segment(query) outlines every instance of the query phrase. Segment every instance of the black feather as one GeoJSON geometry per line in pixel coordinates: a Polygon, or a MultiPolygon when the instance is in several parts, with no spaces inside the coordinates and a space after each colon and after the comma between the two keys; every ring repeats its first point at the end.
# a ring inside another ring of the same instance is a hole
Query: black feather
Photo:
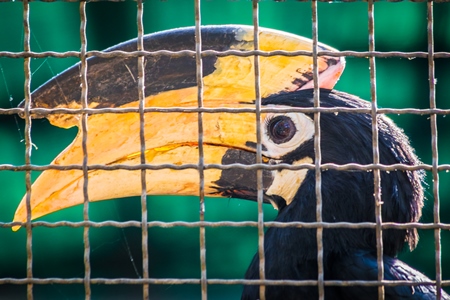
{"type": "MultiPolygon", "coordinates": [[[[324,222],[375,222],[374,180],[372,171],[339,171],[330,169],[322,172],[322,217],[324,222]]],[[[318,280],[316,229],[302,228],[270,228],[265,235],[265,274],[267,279],[318,280]]],[[[350,163],[373,164],[371,115],[366,113],[339,112],[339,113],[320,113],[322,163],[346,164],[350,163]]],[[[356,263],[373,269],[373,257],[366,253],[376,253],[376,236],[375,229],[339,229],[324,229],[323,234],[325,279],[332,280],[344,279],[350,272],[339,274],[339,270],[344,269],[347,263],[356,263]]],[[[399,223],[418,222],[423,205],[423,171],[411,171],[398,170],[389,172],[381,171],[382,222],[395,222],[399,223]]],[[[377,121],[379,143],[380,163],[388,165],[393,164],[416,165],[420,163],[403,132],[387,117],[379,114],[377,121]]],[[[386,270],[385,278],[403,278],[409,280],[418,280],[426,277],[393,258],[403,249],[406,241],[411,250],[417,245],[418,237],[416,229],[383,229],[383,247],[386,270]],[[403,268],[405,274],[401,275],[398,268],[403,268]]],[[[316,200],[314,171],[309,170],[300,187],[292,187],[298,190],[291,204],[281,208],[275,221],[282,222],[298,221],[307,222],[316,222],[316,200]]],[[[318,286],[266,286],[266,299],[314,299],[318,297],[318,286]]],[[[320,91],[320,107],[370,108],[370,103],[351,95],[335,91],[320,91]]],[[[313,107],[313,90],[306,90],[292,93],[280,94],[263,99],[263,105],[273,104],[297,107],[313,107]]],[[[369,293],[377,298],[377,289],[365,287],[330,287],[325,288],[325,299],[367,299],[369,293]]],[[[284,163],[291,163],[305,157],[314,158],[314,142],[313,138],[282,158],[284,163]]],[[[386,288],[386,299],[407,299],[404,287],[386,288]]],[[[428,299],[435,296],[435,288],[420,286],[412,299],[428,299]]],[[[259,285],[245,285],[242,299],[259,299],[259,285]]],[[[259,260],[256,254],[246,274],[246,279],[259,279],[259,260]]],[[[358,272],[354,272],[353,280],[377,279],[376,269],[359,278],[358,272]]],[[[410,287],[406,287],[406,291],[410,291],[410,287]]],[[[361,272],[365,269],[358,267],[361,272]]]]}
{"type": "MultiPolygon", "coordinates": [[[[342,257],[333,264],[332,274],[334,279],[341,280],[376,280],[378,275],[376,252],[362,251],[358,251],[342,257]]],[[[413,282],[431,282],[427,277],[395,258],[383,256],[384,268],[384,280],[403,280],[413,282]]],[[[412,285],[400,285],[395,287],[391,286],[385,286],[385,299],[436,299],[436,290],[434,286],[426,285],[410,286],[412,285]]],[[[361,298],[361,295],[365,295],[364,299],[378,299],[377,287],[356,287],[348,288],[342,287],[340,291],[342,299],[356,299],[361,298]]],[[[449,299],[448,295],[444,294],[442,299],[449,299]]]]}

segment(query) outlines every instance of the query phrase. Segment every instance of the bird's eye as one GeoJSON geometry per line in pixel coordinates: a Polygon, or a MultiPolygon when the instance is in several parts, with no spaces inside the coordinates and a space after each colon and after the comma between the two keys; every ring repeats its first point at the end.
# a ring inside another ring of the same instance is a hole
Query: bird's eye
{"type": "MultiPolygon", "coordinates": [[[[289,113],[269,113],[264,117],[262,141],[264,147],[263,154],[267,157],[274,159],[278,159],[291,152],[296,150],[301,144],[313,137],[314,133],[314,123],[311,118],[302,113],[287,112],[289,113]]],[[[270,105],[267,107],[278,108],[289,108],[288,106],[274,105],[270,105]]]]}
{"type": "Polygon", "coordinates": [[[297,131],[295,124],[292,119],[287,116],[280,115],[282,116],[277,116],[269,120],[267,126],[267,131],[271,140],[277,144],[282,144],[287,142],[291,140],[294,136],[297,131]]]}

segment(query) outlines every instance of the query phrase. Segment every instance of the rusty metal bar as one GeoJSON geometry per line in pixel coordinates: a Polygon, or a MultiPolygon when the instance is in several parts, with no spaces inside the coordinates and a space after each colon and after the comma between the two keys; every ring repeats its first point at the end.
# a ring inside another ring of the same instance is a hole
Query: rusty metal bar
{"type": "MultiPolygon", "coordinates": [[[[428,52],[417,51],[415,52],[409,52],[389,51],[385,52],[377,51],[318,51],[317,56],[347,57],[362,58],[367,58],[371,57],[380,58],[391,58],[393,57],[413,59],[418,58],[428,58],[428,52]]],[[[174,51],[163,50],[155,51],[133,51],[127,52],[116,50],[108,52],[94,50],[86,52],[86,57],[90,57],[95,56],[103,58],[122,57],[156,56],[159,55],[171,56],[176,58],[186,56],[191,56],[195,55],[195,51],[190,50],[174,51]]],[[[221,57],[230,55],[242,57],[247,57],[256,55],[266,57],[280,55],[289,57],[302,55],[307,56],[312,56],[312,52],[303,50],[293,51],[278,50],[274,51],[252,50],[245,51],[241,50],[228,50],[224,51],[208,50],[204,50],[201,57],[213,56],[217,56],[221,57]]],[[[80,52],[75,51],[59,52],[50,51],[38,52],[20,52],[0,51],[0,57],[17,58],[31,57],[34,58],[44,58],[53,57],[57,58],[80,57],[80,52]]],[[[434,59],[443,58],[450,58],[450,52],[434,52],[434,59]]]]}
{"type": "MultiPolygon", "coordinates": [[[[383,203],[381,199],[380,170],[377,168],[372,170],[374,181],[374,199],[375,207],[376,235],[377,265],[378,273],[377,278],[380,282],[384,280],[383,246],[382,219],[382,205],[383,203]]],[[[371,103],[372,131],[372,142],[373,164],[377,166],[380,162],[378,134],[378,127],[377,122],[378,118],[377,103],[376,70],[375,57],[369,57],[370,81],[371,103]]],[[[375,51],[375,29],[374,4],[373,0],[368,0],[368,35],[369,51],[375,51]]],[[[378,300],[385,300],[385,290],[383,284],[378,287],[378,300]]]]}
{"type": "MultiPolygon", "coordinates": [[[[181,279],[179,278],[156,278],[142,279],[120,278],[108,279],[110,278],[91,278],[91,284],[106,284],[110,285],[125,284],[133,285],[152,284],[164,284],[168,285],[185,284],[191,284],[196,285],[200,284],[200,279],[192,278],[181,279]]],[[[255,280],[233,279],[207,279],[208,285],[252,285],[289,286],[318,286],[318,280],[304,280],[300,281],[296,280],[255,280]]],[[[377,281],[368,281],[356,280],[352,281],[340,280],[328,280],[324,282],[325,286],[335,286],[339,287],[356,286],[374,287],[379,286],[433,286],[437,283],[432,280],[424,282],[415,282],[403,280],[393,281],[389,280],[377,281]]],[[[47,284],[83,284],[83,278],[32,278],[31,280],[25,279],[1,278],[0,284],[38,284],[42,285],[47,284]]],[[[442,286],[450,286],[450,280],[442,281],[442,286]]]]}
{"type": "MultiPolygon", "coordinates": [[[[199,109],[203,108],[203,72],[202,49],[201,18],[201,1],[199,0],[194,1],[195,11],[194,13],[195,17],[195,47],[196,69],[197,91],[197,106],[199,109]]],[[[203,122],[203,113],[198,111],[198,143],[199,159],[198,163],[199,185],[199,218],[202,223],[205,219],[205,198],[204,167],[203,122]]],[[[207,300],[207,277],[206,254],[206,230],[204,226],[199,226],[200,254],[201,282],[201,294],[202,300],[207,300]]]]}
{"type": "MultiPolygon", "coordinates": [[[[31,104],[31,92],[30,88],[31,82],[30,58],[24,58],[24,92],[25,100],[24,111],[25,127],[24,131],[25,149],[25,165],[27,166],[31,164],[31,155],[32,147],[31,130],[32,122],[30,110],[31,104]]],[[[31,171],[25,171],[26,203],[27,219],[25,224],[26,230],[26,235],[27,271],[26,270],[28,280],[33,279],[33,261],[32,238],[31,207],[30,203],[31,199],[31,171]]],[[[23,0],[23,13],[24,35],[24,53],[31,51],[30,42],[30,29],[29,12],[30,8],[28,0],[23,0]]],[[[27,283],[27,300],[33,300],[33,283],[27,283]]]]}
{"type": "MultiPolygon", "coordinates": [[[[340,165],[329,163],[319,165],[322,170],[329,170],[327,169],[346,171],[370,171],[374,169],[378,169],[382,171],[393,171],[402,170],[415,171],[420,170],[433,171],[433,165],[423,164],[412,166],[400,164],[385,165],[381,164],[359,164],[353,163],[340,165]]],[[[205,164],[203,169],[214,169],[225,170],[235,168],[235,169],[252,170],[262,169],[263,170],[283,170],[281,169],[294,170],[306,169],[315,170],[315,165],[306,163],[295,165],[295,166],[283,163],[276,165],[259,164],[245,165],[236,163],[227,165],[215,164],[205,164]]],[[[173,169],[173,170],[198,169],[198,164],[186,164],[182,165],[166,164],[155,165],[147,164],[132,165],[118,164],[116,165],[89,165],[87,170],[117,170],[121,169],[126,170],[142,170],[140,169],[150,170],[173,169]]],[[[42,171],[52,169],[64,171],[71,170],[82,170],[82,165],[69,165],[65,166],[55,165],[46,165],[42,166],[32,165],[26,165],[18,166],[1,164],[0,170],[19,171],[42,171]]],[[[450,164],[444,164],[437,167],[438,172],[450,170],[450,164]]]]}
{"type": "MultiPolygon", "coordinates": [[[[430,114],[431,138],[432,165],[433,187],[433,195],[434,199],[433,210],[433,217],[435,225],[440,223],[440,200],[439,193],[438,154],[438,142],[437,119],[437,114],[430,114]]],[[[436,108],[436,91],[435,87],[436,83],[435,73],[434,50],[434,31],[433,8],[433,1],[427,1],[427,28],[428,50],[428,70],[429,92],[429,103],[431,109],[436,108]]],[[[436,291],[436,299],[441,299],[442,295],[441,286],[442,288],[442,273],[441,250],[441,228],[435,228],[434,231],[435,255],[435,269],[436,291]]]]}
{"type": "MultiPolygon", "coordinates": [[[[139,108],[88,108],[84,109],[54,108],[50,109],[44,108],[31,108],[29,113],[44,116],[54,114],[81,114],[83,111],[90,115],[99,114],[117,114],[139,112],[139,108]]],[[[261,113],[280,113],[297,112],[310,114],[318,112],[323,113],[371,113],[371,109],[365,108],[326,107],[315,107],[303,108],[299,107],[285,108],[279,108],[261,107],[261,113]]],[[[173,107],[169,108],[161,107],[145,107],[143,113],[154,112],[164,112],[168,113],[173,112],[196,113],[202,112],[213,113],[221,113],[225,112],[232,113],[256,113],[256,109],[252,108],[231,108],[225,107],[213,108],[205,107],[201,108],[195,107],[190,108],[186,107],[173,107]]],[[[397,109],[391,108],[377,108],[378,114],[401,114],[428,115],[432,114],[441,115],[450,115],[450,109],[428,108],[423,109],[407,108],[401,108],[397,109]]],[[[0,108],[0,115],[4,115],[23,114],[25,108],[0,108]]]]}
{"type": "MultiPolygon", "coordinates": [[[[81,1],[79,6],[80,20],[80,39],[81,43],[80,60],[80,80],[81,92],[80,101],[82,105],[82,109],[88,107],[88,93],[87,70],[87,62],[85,54],[87,50],[86,23],[87,23],[86,14],[86,1],[81,1]]],[[[82,163],[83,179],[83,221],[89,221],[89,206],[88,183],[89,185],[88,176],[88,152],[87,145],[88,129],[87,122],[88,114],[84,111],[81,115],[81,125],[82,143],[83,159],[82,163]]],[[[85,300],[91,300],[91,282],[90,245],[89,235],[90,229],[87,225],[83,230],[84,258],[84,278],[85,300]]]]}
{"type": "MultiPolygon", "coordinates": [[[[354,223],[344,222],[286,222],[268,221],[264,223],[265,227],[288,228],[331,228],[361,229],[365,228],[376,229],[377,223],[367,222],[354,223]]],[[[120,228],[141,227],[141,223],[137,221],[107,221],[97,222],[91,221],[85,222],[83,221],[79,222],[61,221],[55,222],[37,221],[32,223],[32,227],[49,227],[47,228],[63,227],[78,228],[87,226],[95,228],[110,227],[120,228]]],[[[258,227],[258,222],[250,221],[223,221],[213,222],[209,221],[197,222],[177,221],[171,222],[151,221],[146,224],[150,227],[170,228],[179,227],[196,228],[201,226],[213,228],[222,227],[258,227]]],[[[384,222],[381,229],[409,229],[413,228],[422,229],[434,229],[438,228],[444,230],[450,230],[450,224],[446,223],[419,223],[415,222],[407,223],[402,223],[384,222]]],[[[10,228],[13,226],[25,226],[26,223],[18,222],[0,222],[0,228],[10,228]]]]}
{"type": "MultiPolygon", "coordinates": [[[[146,170],[141,168],[141,195],[140,199],[141,207],[141,240],[142,262],[142,275],[143,279],[149,279],[149,271],[148,266],[149,262],[148,241],[148,216],[147,199],[146,170]]],[[[146,149],[145,134],[145,111],[144,113],[145,105],[145,57],[139,56],[137,61],[138,77],[139,116],[139,129],[140,151],[140,155],[141,165],[146,163],[145,151],[146,149]]],[[[137,14],[136,18],[137,26],[137,51],[144,51],[144,38],[143,11],[143,0],[137,0],[137,14]]],[[[144,283],[142,287],[143,297],[144,300],[149,300],[149,284],[144,283]]]]}
{"type": "MultiPolygon", "coordinates": [[[[259,168],[256,171],[258,219],[258,245],[259,267],[259,278],[264,281],[266,279],[265,270],[264,223],[263,202],[264,202],[263,187],[263,170],[259,168]]],[[[254,55],[255,94],[256,139],[256,164],[262,164],[262,142],[261,101],[261,94],[260,87],[261,83],[260,72],[260,59],[258,55],[254,55]]],[[[259,0],[252,0],[253,39],[254,50],[259,51],[259,0]]],[[[259,300],[266,300],[266,285],[259,285],[259,300]]]]}
{"type": "MultiPolygon", "coordinates": [[[[320,167],[322,161],[321,142],[320,111],[314,113],[314,148],[315,156],[314,160],[315,170],[315,182],[316,204],[316,222],[322,222],[322,209],[323,205],[322,194],[322,178],[321,173],[322,171],[320,167]]],[[[312,37],[313,45],[312,49],[313,65],[314,103],[314,108],[320,108],[319,68],[318,65],[318,20],[317,1],[315,0],[311,0],[312,20],[312,37]]],[[[317,251],[318,284],[318,296],[319,300],[325,300],[324,277],[324,265],[323,261],[324,257],[323,240],[323,227],[317,227],[316,233],[317,251]]]]}

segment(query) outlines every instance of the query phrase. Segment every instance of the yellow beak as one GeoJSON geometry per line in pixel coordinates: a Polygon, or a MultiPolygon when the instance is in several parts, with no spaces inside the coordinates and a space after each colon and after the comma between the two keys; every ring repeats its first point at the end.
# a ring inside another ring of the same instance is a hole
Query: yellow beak
{"type": "MultiPolygon", "coordinates": [[[[88,201],[96,201],[142,194],[140,167],[146,168],[145,177],[147,194],[197,195],[199,191],[199,174],[196,168],[177,170],[157,167],[168,163],[179,167],[188,164],[198,165],[199,160],[198,112],[145,112],[145,165],[141,165],[140,125],[138,112],[93,114],[87,118],[87,158],[89,170],[86,179],[80,169],[44,171],[33,184],[30,203],[32,219],[84,202],[83,189],[84,180],[88,179],[88,201]]],[[[255,163],[256,119],[254,112],[237,113],[203,112],[203,143],[205,164],[255,163]]],[[[255,108],[254,65],[254,56],[206,56],[204,64],[204,108],[255,108]]],[[[146,63],[146,108],[183,108],[187,110],[197,108],[197,89],[195,79],[195,58],[183,56],[171,59],[162,54],[148,57],[146,63]]],[[[134,58],[123,58],[101,59],[96,57],[88,59],[88,100],[90,108],[116,107],[121,108],[137,108],[139,104],[137,93],[137,64],[134,58]]],[[[312,87],[312,58],[308,56],[272,56],[260,58],[261,82],[261,96],[266,97],[274,94],[312,87]]],[[[80,97],[78,66],[74,66],[42,86],[32,94],[32,108],[81,108],[80,97]]],[[[224,50],[253,50],[253,28],[244,26],[217,26],[202,28],[203,49],[224,50]]],[[[145,47],[147,51],[193,49],[194,31],[192,27],[150,35],[145,38],[145,47]]],[[[205,195],[210,196],[223,196],[233,185],[237,179],[230,178],[239,171],[249,190],[257,188],[248,180],[255,171],[238,169],[232,172],[209,168],[204,170],[205,182],[205,195]]],[[[293,51],[300,50],[311,50],[312,44],[310,40],[277,31],[262,29],[260,33],[260,50],[268,51],[279,50],[293,51]]],[[[342,58],[319,56],[320,87],[332,89],[346,65],[342,58]]],[[[76,138],[51,164],[59,166],[83,165],[82,136],[81,129],[76,138]]],[[[45,116],[53,125],[65,128],[80,125],[79,116],[71,114],[50,114],[45,116]]],[[[16,211],[13,222],[25,222],[27,218],[26,201],[24,196],[16,211]]],[[[129,51],[134,49],[135,41],[131,41],[107,50],[118,50],[129,51]]],[[[334,50],[327,46],[321,45],[322,50],[334,50]]],[[[269,174],[264,180],[270,183],[271,179],[269,174]]],[[[34,113],[33,117],[43,117],[34,113]]]]}

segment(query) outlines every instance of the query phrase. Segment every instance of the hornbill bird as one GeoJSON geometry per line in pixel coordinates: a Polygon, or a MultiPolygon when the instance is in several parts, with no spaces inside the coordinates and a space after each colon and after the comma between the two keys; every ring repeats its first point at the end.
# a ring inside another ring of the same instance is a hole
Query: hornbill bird
{"type": "MultiPolygon", "coordinates": [[[[204,195],[216,197],[232,197],[257,200],[256,170],[238,165],[227,168],[207,167],[212,164],[228,165],[235,164],[250,165],[256,162],[257,143],[255,110],[254,56],[238,55],[240,51],[254,50],[253,28],[239,25],[203,27],[201,32],[202,50],[216,50],[203,55],[203,129],[204,195]],[[237,50],[236,55],[222,55],[220,51],[237,50]],[[207,110],[222,107],[221,113],[207,110]],[[231,113],[231,108],[244,110],[231,113]]],[[[315,163],[314,135],[315,129],[313,112],[304,109],[314,107],[311,56],[260,56],[261,125],[262,163],[269,166],[262,171],[263,199],[278,209],[277,222],[316,222],[315,172],[306,166],[315,163]],[[286,165],[298,166],[289,169],[286,165]]],[[[113,57],[92,57],[87,60],[88,108],[125,108],[130,110],[120,113],[88,111],[86,144],[88,165],[88,199],[95,201],[141,194],[141,172],[139,168],[113,168],[106,170],[95,166],[136,166],[141,164],[140,126],[137,61],[135,57],[125,57],[119,53],[113,57]]],[[[155,109],[144,114],[145,164],[197,164],[199,160],[198,100],[196,60],[192,52],[170,56],[164,51],[195,50],[195,32],[193,28],[183,28],[145,36],[145,50],[154,52],[145,57],[145,107],[155,109]]],[[[373,162],[370,104],[352,95],[332,90],[345,65],[343,57],[319,56],[320,107],[366,109],[361,113],[342,111],[338,113],[321,112],[320,119],[322,163],[346,164],[350,163],[369,164],[373,162]]],[[[374,228],[324,228],[323,233],[323,263],[325,280],[378,280],[376,233],[374,228]]],[[[264,234],[265,278],[280,280],[318,280],[316,228],[271,227],[264,234]]],[[[372,171],[351,170],[341,171],[330,169],[321,172],[322,216],[324,222],[375,222],[374,176],[372,171]]],[[[398,260],[396,256],[407,243],[412,250],[418,241],[416,229],[383,229],[383,249],[384,279],[426,283],[385,286],[385,299],[435,299],[437,292],[430,279],[398,260]]],[[[80,111],[49,111],[44,109],[82,108],[81,99],[79,65],[75,65],[49,81],[33,92],[30,105],[32,118],[46,117],[53,125],[65,128],[80,125],[80,111]]],[[[382,222],[406,223],[419,221],[423,204],[422,171],[397,170],[381,172],[382,222]]],[[[63,171],[53,169],[45,170],[33,184],[30,201],[32,219],[71,206],[83,203],[83,171],[78,168],[69,168],[63,171]]],[[[196,168],[147,168],[146,175],[147,194],[199,195],[199,176],[196,168]]],[[[380,160],[382,164],[418,165],[419,161],[402,131],[388,117],[377,115],[380,160]]],[[[312,51],[310,40],[274,30],[260,29],[260,50],[312,51]]],[[[267,285],[265,299],[314,299],[318,297],[318,286],[267,285]]],[[[379,299],[377,286],[325,286],[325,299],[379,299]]],[[[81,130],[75,139],[51,164],[59,166],[81,165],[83,158],[81,130]]],[[[15,231],[27,220],[25,196],[14,215],[15,231]]],[[[241,299],[259,299],[259,285],[245,285],[241,299]]],[[[259,260],[256,254],[246,274],[245,279],[259,279],[259,260]]],[[[136,39],[106,50],[136,51],[136,39]]],[[[326,45],[319,45],[320,50],[334,51],[326,45]]],[[[450,299],[442,290],[441,299],[450,299]]]]}

